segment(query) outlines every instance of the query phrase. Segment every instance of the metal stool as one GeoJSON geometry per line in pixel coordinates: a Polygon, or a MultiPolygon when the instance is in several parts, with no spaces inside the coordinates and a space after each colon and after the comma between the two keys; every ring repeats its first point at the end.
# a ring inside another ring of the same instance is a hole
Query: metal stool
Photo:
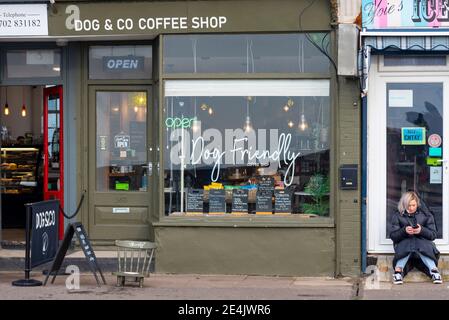
{"type": "Polygon", "coordinates": [[[141,288],[143,287],[144,278],[150,276],[150,266],[156,246],[155,242],[141,241],[130,241],[116,240],[115,244],[117,247],[117,252],[118,272],[114,273],[117,277],[117,286],[124,286],[126,281],[138,283],[141,288]]]}

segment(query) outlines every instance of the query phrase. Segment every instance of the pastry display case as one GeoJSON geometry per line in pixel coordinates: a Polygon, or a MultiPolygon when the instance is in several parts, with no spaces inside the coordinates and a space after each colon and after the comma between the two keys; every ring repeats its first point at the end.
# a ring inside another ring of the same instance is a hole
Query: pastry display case
{"type": "Polygon", "coordinates": [[[39,167],[41,156],[41,147],[1,147],[1,160],[0,169],[1,175],[0,186],[2,194],[31,194],[36,193],[39,179],[39,167]]]}

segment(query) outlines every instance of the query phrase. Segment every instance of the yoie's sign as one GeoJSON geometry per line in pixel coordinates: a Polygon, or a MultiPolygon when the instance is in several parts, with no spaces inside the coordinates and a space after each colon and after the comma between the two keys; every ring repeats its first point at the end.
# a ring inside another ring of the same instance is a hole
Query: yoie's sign
{"type": "Polygon", "coordinates": [[[363,27],[369,30],[378,29],[413,28],[421,28],[425,29],[432,28],[449,28],[449,0],[362,0],[362,23],[363,27]]]}

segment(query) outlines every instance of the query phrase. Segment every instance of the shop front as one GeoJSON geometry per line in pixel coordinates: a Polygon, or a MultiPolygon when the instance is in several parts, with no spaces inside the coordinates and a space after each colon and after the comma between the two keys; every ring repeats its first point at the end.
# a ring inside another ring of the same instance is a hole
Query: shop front
{"type": "Polygon", "coordinates": [[[424,1],[418,6],[409,1],[400,6],[399,2],[390,2],[392,9],[386,11],[374,5],[372,1],[363,1],[363,33],[365,72],[363,80],[363,93],[366,97],[367,132],[367,212],[368,216],[367,249],[371,254],[393,253],[392,241],[389,237],[390,220],[397,208],[398,201],[405,191],[416,191],[421,198],[423,210],[432,213],[435,219],[438,233],[435,243],[442,253],[449,253],[448,202],[448,149],[443,145],[448,135],[447,119],[449,79],[447,21],[447,12],[443,9],[439,10],[436,2],[424,1]]]}
{"type": "Polygon", "coordinates": [[[149,239],[157,242],[156,267],[157,272],[243,274],[318,275],[358,274],[360,266],[360,204],[358,176],[360,126],[356,80],[336,76],[336,31],[331,26],[331,11],[328,1],[267,1],[228,1],[134,2],[130,3],[60,2],[48,6],[48,38],[62,46],[67,55],[65,85],[71,88],[70,97],[63,102],[71,117],[64,122],[65,160],[71,164],[66,170],[65,187],[70,189],[70,203],[65,205],[68,212],[73,208],[85,189],[87,198],[77,219],[84,224],[94,244],[109,245],[118,239],[149,239]],[[340,167],[351,164],[355,171],[350,184],[342,185],[340,167]]]}

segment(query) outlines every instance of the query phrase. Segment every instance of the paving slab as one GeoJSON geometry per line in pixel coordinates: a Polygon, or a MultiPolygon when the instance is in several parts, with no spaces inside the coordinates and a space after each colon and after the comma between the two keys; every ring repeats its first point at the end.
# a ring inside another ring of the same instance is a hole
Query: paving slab
{"type": "MultiPolygon", "coordinates": [[[[354,290],[348,279],[325,280],[333,283],[330,287],[322,284],[323,279],[317,279],[320,283],[317,287],[312,285],[313,279],[303,280],[308,285],[300,285],[299,278],[289,277],[276,277],[233,275],[189,275],[153,274],[145,280],[143,289],[132,285],[124,287],[116,287],[116,278],[109,273],[105,274],[107,284],[97,288],[94,276],[88,273],[82,273],[80,277],[80,288],[76,290],[70,290],[66,288],[66,282],[67,276],[57,276],[54,284],[49,283],[44,287],[21,288],[12,286],[11,282],[23,277],[23,273],[15,272],[0,272],[0,300],[21,299],[65,299],[76,300],[80,299],[89,300],[125,299],[138,300],[297,300],[326,299],[337,300],[354,298],[354,290]],[[295,280],[299,282],[295,285],[295,280]]],[[[31,278],[43,281],[45,277],[40,273],[32,271],[31,278]]]]}

